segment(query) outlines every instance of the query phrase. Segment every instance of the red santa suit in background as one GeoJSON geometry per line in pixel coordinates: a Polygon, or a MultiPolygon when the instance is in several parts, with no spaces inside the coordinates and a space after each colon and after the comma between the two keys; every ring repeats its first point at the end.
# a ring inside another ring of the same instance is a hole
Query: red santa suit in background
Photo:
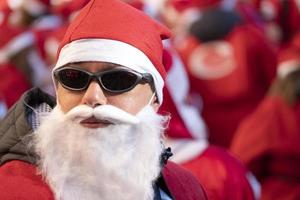
{"type": "MultiPolygon", "coordinates": [[[[230,143],[236,128],[241,120],[250,113],[251,113],[263,97],[268,89],[272,80],[276,73],[276,57],[273,49],[266,39],[258,29],[251,25],[238,25],[233,28],[225,37],[204,42],[198,40],[192,37],[186,39],[184,43],[177,48],[185,64],[191,83],[191,95],[196,96],[200,95],[203,102],[203,110],[202,114],[208,128],[210,143],[228,147],[230,143]]],[[[204,29],[207,27],[200,23],[204,33],[209,33],[204,29]]],[[[210,25],[214,30],[218,25],[210,25]]],[[[207,34],[208,38],[212,35],[207,34]]]]}
{"type": "Polygon", "coordinates": [[[207,135],[204,123],[197,109],[193,106],[187,103],[188,92],[190,87],[188,77],[180,59],[172,47],[168,44],[164,45],[166,49],[164,57],[165,65],[167,70],[166,89],[164,92],[164,101],[160,110],[163,113],[170,113],[171,119],[167,131],[166,146],[170,146],[174,154],[170,159],[174,161],[192,172],[202,184],[208,195],[208,198],[212,200],[246,200],[254,199],[254,194],[250,185],[246,169],[224,149],[218,147],[210,146],[207,140],[207,135]]]}
{"type": "Polygon", "coordinates": [[[68,23],[57,27],[54,31],[53,29],[39,30],[37,29],[33,31],[35,35],[36,41],[36,45],[34,50],[31,55],[31,63],[39,74],[38,87],[49,94],[55,96],[55,91],[53,86],[53,82],[51,76],[51,71],[54,65],[55,65],[57,50],[59,46],[59,43],[62,39],[66,31],[68,23]]]}
{"type": "Polygon", "coordinates": [[[23,73],[19,70],[17,66],[16,66],[10,62],[11,57],[15,55],[19,52],[33,43],[33,38],[31,34],[22,30],[24,29],[11,28],[3,24],[0,28],[0,88],[0,95],[5,103],[8,109],[18,100],[22,93],[29,89],[30,85],[29,81],[23,73]]]}
{"type": "Polygon", "coordinates": [[[24,76],[14,65],[10,64],[0,64],[0,97],[2,94],[2,97],[4,101],[7,108],[10,108],[20,97],[24,92],[30,88],[30,86],[28,82],[24,76]]]}
{"type": "Polygon", "coordinates": [[[300,113],[299,90],[299,82],[300,50],[293,47],[286,50],[280,54],[278,72],[279,80],[288,76],[293,80],[294,87],[284,88],[280,94],[270,95],[265,98],[254,112],[242,122],[237,131],[231,147],[232,152],[239,157],[257,177],[261,184],[262,200],[296,200],[300,198],[300,176],[299,172],[300,162],[300,151],[299,147],[300,139],[300,113]],[[296,102],[290,103],[284,98],[282,93],[292,92],[297,96],[296,102]],[[297,74],[291,74],[294,70],[297,74]]]}

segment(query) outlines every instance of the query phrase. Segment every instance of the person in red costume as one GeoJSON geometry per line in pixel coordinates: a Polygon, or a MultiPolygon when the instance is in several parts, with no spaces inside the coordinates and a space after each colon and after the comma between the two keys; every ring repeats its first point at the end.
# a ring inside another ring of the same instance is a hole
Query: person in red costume
{"type": "Polygon", "coordinates": [[[205,124],[197,108],[188,102],[188,92],[190,85],[185,69],[181,61],[174,48],[169,45],[165,45],[165,49],[164,60],[167,72],[166,85],[164,93],[164,101],[160,109],[160,113],[169,113],[171,117],[168,128],[166,131],[166,146],[170,146],[174,155],[170,159],[193,173],[202,184],[208,195],[208,199],[213,200],[252,200],[259,196],[259,189],[251,186],[259,186],[253,177],[247,171],[245,167],[226,150],[219,147],[210,145],[207,139],[207,132],[205,128],[205,124]]]}
{"type": "Polygon", "coordinates": [[[279,53],[279,58],[278,77],[274,82],[272,87],[269,93],[260,104],[258,108],[248,117],[241,123],[237,131],[230,150],[253,172],[260,182],[262,195],[260,200],[296,200],[300,198],[300,186],[299,182],[300,178],[299,170],[300,160],[300,151],[299,149],[300,137],[299,133],[300,129],[299,123],[300,119],[300,103],[299,99],[300,95],[300,48],[293,45],[279,53]]]}
{"type": "Polygon", "coordinates": [[[0,199],[11,200],[17,199],[32,200],[170,200],[207,200],[206,194],[198,181],[191,173],[168,160],[171,155],[170,149],[165,149],[161,142],[167,117],[156,113],[163,100],[162,92],[166,73],[162,61],[163,48],[162,41],[170,36],[169,30],[143,13],[119,0],[91,0],[71,23],[59,47],[57,61],[52,74],[56,92],[56,100],[38,89],[33,89],[26,93],[1,122],[0,127],[1,164],[0,171],[0,199]]]}
{"type": "Polygon", "coordinates": [[[284,46],[288,44],[293,37],[299,32],[300,14],[300,2],[296,0],[285,0],[281,1],[275,0],[252,0],[253,5],[257,8],[265,24],[264,26],[265,32],[269,39],[276,43],[280,46],[284,46]]]}
{"type": "Polygon", "coordinates": [[[201,95],[201,99],[197,98],[198,104],[203,104],[202,115],[207,125],[209,136],[209,141],[213,144],[220,145],[224,147],[228,147],[234,134],[236,128],[241,120],[253,111],[264,96],[268,89],[276,73],[276,58],[274,50],[271,45],[262,34],[260,30],[250,24],[243,24],[239,16],[234,12],[217,9],[213,9],[203,13],[201,18],[192,25],[190,35],[181,46],[177,48],[185,64],[191,83],[190,93],[192,97],[201,95]]]}
{"type": "Polygon", "coordinates": [[[24,67],[19,65],[24,59],[23,55],[27,48],[33,44],[33,38],[30,33],[26,32],[22,29],[8,27],[7,24],[2,24],[0,27],[0,89],[0,95],[3,98],[7,108],[10,108],[20,97],[25,91],[29,89],[31,85],[29,80],[28,71],[25,62],[23,62],[24,67]]]}
{"type": "Polygon", "coordinates": [[[21,96],[24,92],[30,88],[30,85],[23,74],[14,66],[14,65],[6,63],[8,64],[0,64],[0,80],[1,78],[0,87],[0,94],[2,94],[3,99],[6,104],[7,108],[10,108],[21,96]]]}
{"type": "Polygon", "coordinates": [[[6,16],[5,22],[11,26],[18,27],[26,28],[30,26],[34,21],[43,16],[49,14],[49,8],[51,3],[50,0],[17,0],[19,1],[11,0],[2,0],[0,3],[0,10],[5,9],[8,16],[6,16]]]}

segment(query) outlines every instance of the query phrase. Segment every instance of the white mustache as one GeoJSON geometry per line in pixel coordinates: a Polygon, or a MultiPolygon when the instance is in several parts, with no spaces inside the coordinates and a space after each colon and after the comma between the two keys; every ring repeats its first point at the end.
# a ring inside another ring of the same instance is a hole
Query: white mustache
{"type": "Polygon", "coordinates": [[[103,105],[92,108],[86,105],[79,105],[81,106],[77,106],[68,112],[65,116],[67,120],[73,120],[79,123],[81,121],[88,118],[93,117],[100,120],[105,120],[110,122],[114,124],[129,124],[134,125],[140,123],[140,120],[135,116],[131,114],[130,114],[123,110],[111,105],[103,105]]]}

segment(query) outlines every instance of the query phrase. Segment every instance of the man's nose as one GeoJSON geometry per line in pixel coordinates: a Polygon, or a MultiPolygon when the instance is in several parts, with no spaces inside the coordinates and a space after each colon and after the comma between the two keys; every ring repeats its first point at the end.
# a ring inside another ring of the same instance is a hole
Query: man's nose
{"type": "Polygon", "coordinates": [[[91,82],[84,94],[82,98],[82,104],[88,105],[89,106],[93,108],[100,105],[104,105],[107,104],[107,99],[101,87],[98,83],[97,81],[91,81],[91,82]]]}

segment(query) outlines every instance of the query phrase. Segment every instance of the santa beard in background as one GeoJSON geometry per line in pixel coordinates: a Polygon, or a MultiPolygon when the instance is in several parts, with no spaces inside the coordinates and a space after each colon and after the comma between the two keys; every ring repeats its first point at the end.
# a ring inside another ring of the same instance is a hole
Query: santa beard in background
{"type": "Polygon", "coordinates": [[[79,106],[64,115],[58,105],[43,122],[34,135],[34,146],[39,157],[38,165],[41,173],[53,191],[56,200],[152,200],[154,196],[153,185],[161,170],[160,163],[160,157],[162,152],[161,135],[165,118],[157,114],[149,104],[135,116],[126,116],[125,112],[114,108],[111,110],[112,106],[105,107],[101,106],[104,110],[99,110],[84,106],[79,106]],[[119,123],[104,128],[92,129],[83,127],[79,122],[84,119],[91,116],[95,116],[102,119],[112,121],[116,121],[119,123]],[[127,124],[126,118],[131,118],[135,119],[127,124]],[[104,116],[108,113],[113,113],[112,116],[104,116]]]}

